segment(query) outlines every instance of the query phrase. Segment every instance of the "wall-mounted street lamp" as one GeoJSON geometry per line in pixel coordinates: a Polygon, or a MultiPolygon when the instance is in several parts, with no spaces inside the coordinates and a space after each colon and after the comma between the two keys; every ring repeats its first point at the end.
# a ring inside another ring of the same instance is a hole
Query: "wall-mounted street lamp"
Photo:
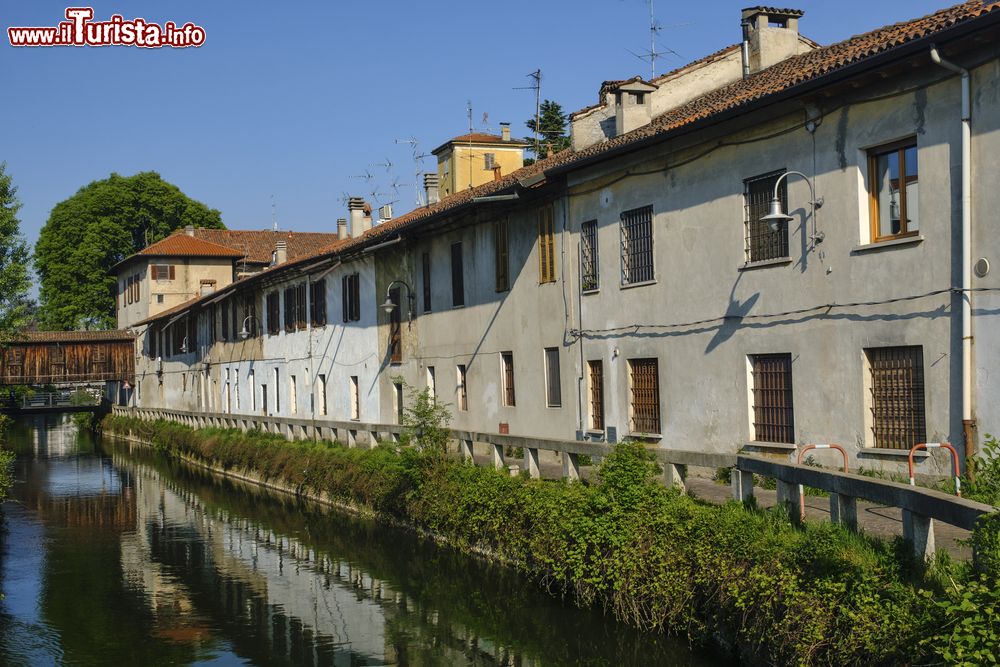
{"type": "Polygon", "coordinates": [[[188,338],[189,337],[185,336],[182,341],[181,348],[180,346],[180,351],[182,354],[186,354],[189,350],[188,349],[188,338]]]}
{"type": "Polygon", "coordinates": [[[822,242],[825,237],[825,233],[817,231],[816,224],[816,210],[823,206],[824,200],[816,197],[813,183],[804,173],[796,171],[787,171],[777,178],[774,188],[774,192],[770,204],[770,212],[761,218],[762,221],[767,221],[772,231],[778,231],[780,223],[793,221],[794,217],[782,211],[781,204],[778,193],[781,181],[791,175],[797,175],[804,179],[810,188],[811,199],[809,203],[812,209],[813,233],[809,238],[816,243],[822,242]]]}
{"type": "Polygon", "coordinates": [[[248,328],[248,324],[252,319],[258,327],[258,331],[263,329],[262,322],[255,315],[249,315],[244,318],[241,329],[238,334],[242,340],[246,340],[250,337],[251,333],[248,328]]]}
{"type": "Polygon", "coordinates": [[[385,302],[382,304],[382,308],[386,314],[391,314],[397,305],[392,301],[391,292],[394,285],[399,284],[407,288],[408,313],[407,311],[408,323],[411,322],[414,316],[414,304],[415,296],[411,287],[405,282],[401,280],[393,280],[387,287],[385,302]]]}

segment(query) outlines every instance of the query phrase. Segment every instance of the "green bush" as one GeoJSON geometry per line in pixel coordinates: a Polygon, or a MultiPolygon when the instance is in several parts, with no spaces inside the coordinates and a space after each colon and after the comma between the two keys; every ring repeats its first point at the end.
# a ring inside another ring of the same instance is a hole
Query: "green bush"
{"type": "Polygon", "coordinates": [[[963,480],[964,496],[982,502],[1000,506],[1000,444],[994,436],[987,433],[979,455],[968,461],[968,473],[963,480]]]}
{"type": "Polygon", "coordinates": [[[431,448],[387,447],[348,449],[332,443],[287,442],[279,436],[208,429],[197,431],[176,424],[109,417],[104,422],[107,431],[135,433],[161,447],[229,469],[252,468],[259,474],[310,493],[324,493],[432,533],[461,550],[482,552],[513,566],[551,591],[582,605],[599,605],[623,621],[643,629],[683,634],[695,642],[717,641],[748,661],[771,664],[904,664],[944,659],[973,660],[995,650],[997,588],[994,580],[972,578],[963,567],[941,565],[933,578],[925,577],[925,568],[902,557],[903,545],[855,534],[828,522],[795,527],[783,511],[764,511],[734,503],[718,506],[704,505],[654,481],[658,467],[640,443],[620,443],[600,464],[594,484],[545,481],[506,475],[491,468],[462,465],[431,448]]]}

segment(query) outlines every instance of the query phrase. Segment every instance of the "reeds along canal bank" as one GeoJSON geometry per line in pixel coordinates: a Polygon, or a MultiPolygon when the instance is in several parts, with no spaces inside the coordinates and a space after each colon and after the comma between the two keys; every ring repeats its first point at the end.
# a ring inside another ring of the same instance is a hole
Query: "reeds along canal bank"
{"type": "Polygon", "coordinates": [[[228,472],[249,472],[262,481],[367,510],[379,517],[426,531],[464,551],[475,551],[512,565],[558,596],[566,596],[582,606],[596,606],[643,631],[676,633],[697,644],[718,643],[746,662],[782,664],[902,664],[937,661],[978,663],[1000,653],[1000,616],[989,612],[1000,603],[1000,522],[994,514],[976,532],[980,551],[992,549],[996,557],[980,559],[981,569],[943,561],[926,566],[909,560],[902,545],[860,536],[828,523],[795,528],[781,512],[766,512],[736,504],[706,506],[655,483],[655,466],[639,446],[623,443],[601,464],[598,484],[569,483],[513,478],[491,469],[460,464],[434,452],[387,446],[354,450],[325,442],[289,442],[278,436],[225,430],[195,430],[177,424],[111,416],[102,423],[106,434],[130,435],[166,451],[228,472]]]}

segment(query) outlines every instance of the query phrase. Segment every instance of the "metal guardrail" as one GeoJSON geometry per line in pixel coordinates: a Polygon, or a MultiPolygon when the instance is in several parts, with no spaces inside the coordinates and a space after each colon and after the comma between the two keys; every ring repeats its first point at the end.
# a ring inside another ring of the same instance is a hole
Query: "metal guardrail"
{"type": "Polygon", "coordinates": [[[19,400],[13,399],[4,401],[9,408],[24,410],[65,409],[72,408],[85,408],[99,406],[103,399],[103,393],[99,390],[77,390],[68,391],[25,393],[19,400]]]}
{"type": "MultiPolygon", "coordinates": [[[[854,474],[742,455],[649,448],[664,469],[664,483],[683,487],[687,465],[731,469],[732,490],[735,500],[746,501],[753,497],[753,474],[777,479],[778,501],[790,504],[790,516],[800,521],[802,505],[799,485],[822,489],[830,494],[831,521],[843,523],[853,529],[857,529],[857,499],[903,509],[903,534],[920,557],[928,558],[934,554],[934,520],[971,530],[981,516],[998,511],[992,506],[931,490],[854,474]]],[[[198,428],[211,427],[255,430],[282,435],[290,439],[330,439],[352,446],[383,440],[398,440],[403,431],[401,425],[254,415],[207,413],[160,409],[113,406],[113,414],[150,420],[163,419],[198,428]]],[[[543,451],[561,454],[564,478],[578,479],[580,474],[579,455],[604,457],[612,451],[612,445],[601,442],[549,439],[502,434],[451,430],[451,437],[458,441],[462,459],[471,460],[475,443],[489,444],[492,466],[517,472],[520,465],[507,465],[506,450],[520,448],[523,452],[523,467],[533,479],[540,477],[539,453],[543,451]]]]}

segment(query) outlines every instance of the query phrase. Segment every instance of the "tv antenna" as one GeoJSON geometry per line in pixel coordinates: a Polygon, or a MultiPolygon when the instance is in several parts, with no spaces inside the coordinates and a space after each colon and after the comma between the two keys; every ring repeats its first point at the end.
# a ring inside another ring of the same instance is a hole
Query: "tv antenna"
{"type": "Polygon", "coordinates": [[[360,179],[364,180],[368,182],[375,180],[375,176],[367,169],[365,169],[363,174],[350,176],[350,178],[356,179],[360,179]]]}
{"type": "Polygon", "coordinates": [[[418,145],[419,141],[413,136],[407,139],[396,139],[395,144],[406,144],[410,145],[412,153],[412,158],[414,162],[414,181],[416,206],[419,208],[425,205],[423,194],[419,185],[422,171],[422,159],[430,155],[428,154],[419,153],[418,145]]]}
{"type": "Polygon", "coordinates": [[[384,167],[388,173],[391,171],[394,165],[388,157],[383,163],[373,163],[368,166],[375,167],[384,167]]]}
{"type": "Polygon", "coordinates": [[[271,203],[272,231],[278,231],[278,226],[276,212],[276,206],[274,193],[270,195],[271,203]]]}
{"type": "Polygon", "coordinates": [[[662,47],[662,50],[657,50],[657,38],[661,31],[667,28],[674,28],[692,25],[692,23],[673,24],[668,26],[663,26],[655,17],[653,0],[646,0],[649,11],[649,22],[650,44],[649,50],[641,53],[637,53],[629,49],[625,49],[631,54],[639,59],[650,63],[650,80],[656,77],[656,61],[661,57],[665,55],[672,55],[680,58],[680,54],[668,47],[662,47]]]}
{"type": "Polygon", "coordinates": [[[539,156],[539,136],[540,114],[540,93],[542,74],[541,69],[536,69],[535,71],[527,75],[531,80],[530,86],[516,87],[513,90],[533,90],[535,95],[534,134],[534,151],[536,158],[539,156]]]}

